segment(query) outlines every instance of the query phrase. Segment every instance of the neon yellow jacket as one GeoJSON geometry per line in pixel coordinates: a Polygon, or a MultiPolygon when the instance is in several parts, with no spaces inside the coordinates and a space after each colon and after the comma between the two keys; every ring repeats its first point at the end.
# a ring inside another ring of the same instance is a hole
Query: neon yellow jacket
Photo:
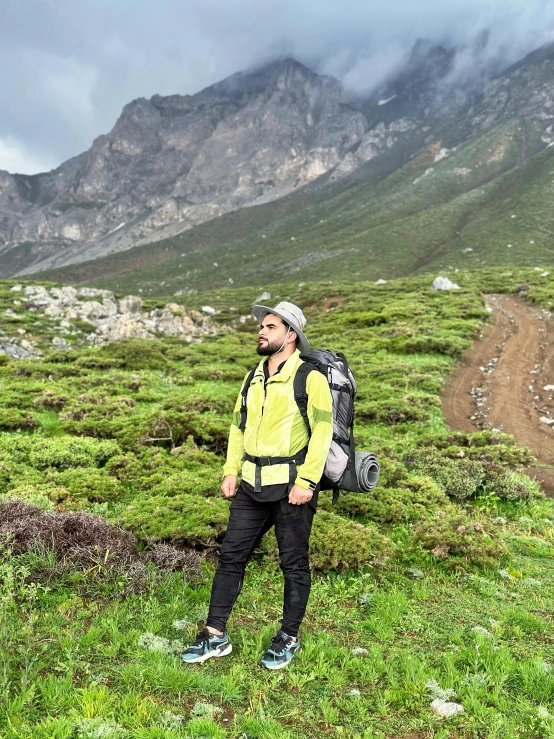
{"type": "MultiPolygon", "coordinates": [[[[280,371],[268,379],[265,394],[263,365],[267,358],[261,360],[254,374],[247,396],[247,419],[244,435],[239,428],[240,422],[241,392],[237,398],[230,430],[226,464],[223,469],[224,475],[238,475],[242,470],[242,479],[254,486],[255,482],[255,465],[244,458],[245,453],[254,456],[292,456],[309,444],[306,459],[297,469],[296,484],[306,489],[310,488],[310,481],[317,483],[321,477],[332,439],[333,427],[331,393],[325,377],[317,371],[310,372],[307,378],[308,410],[311,432],[310,438],[294,397],[293,381],[296,371],[302,362],[297,349],[287,360],[280,371]]],[[[261,467],[261,485],[267,485],[289,482],[289,464],[280,464],[261,467]]]]}

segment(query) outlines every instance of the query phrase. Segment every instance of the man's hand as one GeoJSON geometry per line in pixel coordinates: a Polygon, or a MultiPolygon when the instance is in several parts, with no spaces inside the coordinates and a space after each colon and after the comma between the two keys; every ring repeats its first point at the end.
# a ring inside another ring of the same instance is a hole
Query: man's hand
{"type": "Polygon", "coordinates": [[[294,485],[291,490],[288,497],[289,503],[296,505],[300,505],[304,504],[308,502],[312,499],[313,495],[313,491],[310,489],[306,489],[298,485],[294,485]]]}
{"type": "Polygon", "coordinates": [[[236,490],[237,476],[233,475],[226,475],[221,486],[221,489],[225,498],[230,498],[235,496],[236,490]]]}

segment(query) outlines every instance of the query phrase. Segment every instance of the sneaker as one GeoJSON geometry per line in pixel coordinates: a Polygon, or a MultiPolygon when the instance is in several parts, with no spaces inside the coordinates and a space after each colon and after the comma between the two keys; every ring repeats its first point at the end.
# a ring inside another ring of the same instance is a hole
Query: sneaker
{"type": "Polygon", "coordinates": [[[232,646],[225,631],[222,636],[210,633],[206,627],[198,633],[196,640],[181,654],[181,659],[186,663],[198,663],[203,662],[212,657],[222,657],[230,654],[232,650],[232,646]]]}
{"type": "Polygon", "coordinates": [[[286,667],[296,652],[301,652],[299,639],[295,640],[281,630],[277,634],[273,639],[271,645],[264,653],[260,661],[260,665],[268,669],[278,669],[286,667]]]}

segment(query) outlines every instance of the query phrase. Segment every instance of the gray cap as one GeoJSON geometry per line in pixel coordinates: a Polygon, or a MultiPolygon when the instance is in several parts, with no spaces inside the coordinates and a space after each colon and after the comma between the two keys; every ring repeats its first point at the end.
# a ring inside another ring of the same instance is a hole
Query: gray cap
{"type": "Polygon", "coordinates": [[[296,332],[298,338],[297,347],[301,353],[310,350],[310,345],[308,339],[302,331],[306,323],[306,319],[301,309],[296,305],[286,301],[281,301],[273,308],[267,306],[259,305],[253,306],[252,311],[256,319],[261,323],[267,314],[273,314],[278,316],[289,326],[296,332]]]}

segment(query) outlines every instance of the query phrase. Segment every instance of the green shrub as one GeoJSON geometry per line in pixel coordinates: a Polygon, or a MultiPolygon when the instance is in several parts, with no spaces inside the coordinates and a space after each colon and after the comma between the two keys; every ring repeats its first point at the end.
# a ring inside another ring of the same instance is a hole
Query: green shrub
{"type": "Polygon", "coordinates": [[[506,551],[504,544],[497,534],[487,530],[483,524],[473,520],[464,512],[455,508],[437,512],[432,518],[426,519],[419,523],[413,532],[413,543],[417,546],[429,551],[432,557],[439,561],[443,561],[447,567],[462,568],[466,565],[487,566],[497,565],[499,559],[506,551]]]}
{"type": "Polygon", "coordinates": [[[0,495],[0,504],[9,500],[19,500],[37,506],[43,510],[54,510],[54,504],[53,500],[49,495],[49,490],[46,486],[40,485],[31,485],[27,484],[12,488],[6,494],[0,495]]]}
{"type": "Polygon", "coordinates": [[[106,470],[136,492],[149,491],[154,495],[175,496],[183,493],[209,495],[219,491],[223,461],[221,457],[195,444],[190,436],[182,446],[170,450],[155,446],[140,449],[134,454],[130,453],[112,458],[106,464],[106,470]]]}
{"type": "Polygon", "coordinates": [[[450,459],[433,448],[424,448],[410,452],[404,457],[404,461],[408,468],[431,477],[435,480],[450,497],[460,500],[465,500],[475,496],[481,487],[485,477],[484,464],[466,458],[450,459]]]}
{"type": "Polygon", "coordinates": [[[98,351],[98,357],[111,359],[117,362],[117,366],[130,370],[165,370],[170,366],[168,360],[165,355],[166,347],[160,342],[142,339],[131,339],[121,342],[114,342],[100,348],[98,351]]]}
{"type": "Polygon", "coordinates": [[[46,474],[46,480],[56,488],[48,493],[49,497],[56,502],[61,502],[69,498],[80,501],[102,502],[112,500],[122,492],[122,486],[118,479],[109,475],[105,469],[99,469],[88,467],[77,467],[60,471],[56,470],[49,470],[46,474]]]}
{"type": "Polygon", "coordinates": [[[101,440],[85,437],[78,438],[70,436],[52,438],[34,438],[29,453],[29,461],[35,468],[42,469],[50,467],[63,469],[68,468],[101,466],[107,462],[110,458],[120,454],[121,450],[117,442],[109,440],[101,440]]]}
{"type": "Polygon", "coordinates": [[[396,351],[404,353],[424,353],[428,354],[433,353],[443,354],[454,357],[461,357],[466,350],[470,345],[471,341],[452,334],[438,332],[433,334],[422,334],[406,338],[400,338],[396,340],[394,347],[396,351]]]}
{"type": "Polygon", "coordinates": [[[33,415],[25,411],[12,408],[0,408],[0,431],[9,431],[34,430],[39,426],[33,415]]]}
{"type": "Polygon", "coordinates": [[[357,405],[356,412],[356,417],[358,421],[374,421],[387,423],[393,425],[399,423],[426,421],[430,416],[429,412],[424,408],[422,403],[414,400],[413,396],[402,398],[397,398],[393,397],[389,399],[357,405]]]}
{"type": "Polygon", "coordinates": [[[20,434],[0,433],[0,460],[3,466],[11,462],[20,463],[25,463],[28,459],[29,452],[34,440],[32,436],[20,434]]]}
{"type": "Polygon", "coordinates": [[[80,369],[91,370],[108,370],[124,367],[124,361],[121,359],[112,358],[99,354],[94,355],[86,354],[76,359],[75,366],[80,369]]]}
{"type": "Polygon", "coordinates": [[[142,495],[135,498],[122,515],[121,522],[125,527],[131,529],[140,538],[147,538],[156,541],[164,540],[190,546],[213,546],[219,536],[226,526],[229,512],[229,503],[221,498],[207,498],[197,495],[181,494],[173,497],[142,495]]]}
{"type": "Polygon", "coordinates": [[[528,465],[535,461],[534,456],[527,447],[519,446],[514,436],[497,431],[485,430],[481,431],[468,433],[459,431],[444,435],[430,437],[426,435],[417,442],[417,446],[432,446],[443,451],[445,455],[453,458],[465,456],[478,461],[488,462],[493,461],[501,464],[514,465],[528,465]]]}
{"type": "Polygon", "coordinates": [[[437,506],[445,504],[447,499],[442,488],[429,477],[413,475],[408,475],[403,482],[403,487],[384,487],[380,485],[369,493],[341,494],[337,505],[333,508],[329,500],[322,502],[326,510],[335,510],[339,515],[357,516],[380,523],[387,523],[416,521],[433,512],[437,506]]]}
{"type": "Polygon", "coordinates": [[[526,500],[543,497],[543,494],[538,483],[525,474],[519,473],[501,466],[494,461],[484,466],[485,474],[485,478],[483,487],[485,492],[493,492],[497,497],[509,500],[526,500]]]}
{"type": "Polygon", "coordinates": [[[319,570],[340,570],[372,563],[376,557],[382,557],[389,551],[390,543],[376,528],[370,525],[364,525],[347,520],[336,514],[320,509],[314,519],[310,543],[310,561],[313,568],[319,570]]]}
{"type": "Polygon", "coordinates": [[[178,404],[174,405],[168,402],[164,410],[156,412],[152,417],[150,430],[144,440],[161,436],[156,429],[161,426],[165,428],[163,436],[167,436],[166,445],[180,446],[191,435],[197,445],[205,446],[214,452],[223,453],[227,446],[230,424],[230,420],[220,414],[212,412],[199,413],[192,411],[184,411],[178,404]]]}

